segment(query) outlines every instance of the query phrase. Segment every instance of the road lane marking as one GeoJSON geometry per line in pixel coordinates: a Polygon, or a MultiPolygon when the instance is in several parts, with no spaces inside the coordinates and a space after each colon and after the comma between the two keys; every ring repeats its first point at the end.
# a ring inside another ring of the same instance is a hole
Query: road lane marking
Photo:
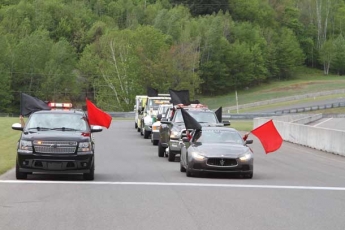
{"type": "Polygon", "coordinates": [[[327,119],[319,123],[314,125],[313,127],[316,127],[334,118],[330,118],[328,119],[327,119]]]}
{"type": "Polygon", "coordinates": [[[15,180],[0,180],[0,184],[63,184],[86,185],[132,185],[155,186],[174,186],[197,187],[212,187],[235,188],[247,188],[270,189],[280,189],[303,190],[318,190],[341,191],[345,191],[345,187],[329,187],[307,186],[287,186],[265,185],[254,185],[232,184],[216,184],[194,183],[174,183],[152,182],[111,182],[101,181],[99,182],[95,181],[91,182],[79,181],[47,181],[29,180],[25,181],[15,180]]]}

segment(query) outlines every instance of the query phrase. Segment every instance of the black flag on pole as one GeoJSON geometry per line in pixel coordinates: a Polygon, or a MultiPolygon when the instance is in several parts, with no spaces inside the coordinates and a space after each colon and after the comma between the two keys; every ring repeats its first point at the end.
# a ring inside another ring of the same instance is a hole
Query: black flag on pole
{"type": "Polygon", "coordinates": [[[181,104],[188,105],[192,104],[190,103],[189,94],[189,90],[180,90],[180,91],[169,89],[169,93],[171,98],[171,103],[174,105],[181,104]]]}
{"type": "Polygon", "coordinates": [[[150,97],[157,97],[158,95],[158,90],[151,87],[147,87],[147,96],[150,97]]]}
{"type": "Polygon", "coordinates": [[[21,115],[25,116],[29,115],[34,112],[42,110],[51,110],[51,108],[43,101],[37,98],[24,93],[21,93],[21,100],[20,111],[21,115]]]}
{"type": "Polygon", "coordinates": [[[192,129],[197,131],[202,129],[202,126],[188,113],[185,109],[181,108],[181,112],[184,120],[184,122],[186,129],[192,129]]]}
{"type": "Polygon", "coordinates": [[[215,113],[217,117],[219,122],[222,122],[222,107],[221,107],[215,111],[215,113]]]}

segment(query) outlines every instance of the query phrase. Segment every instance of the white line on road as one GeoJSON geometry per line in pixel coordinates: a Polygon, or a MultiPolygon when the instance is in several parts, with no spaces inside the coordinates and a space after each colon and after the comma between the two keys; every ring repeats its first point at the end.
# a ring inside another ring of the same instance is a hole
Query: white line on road
{"type": "Polygon", "coordinates": [[[327,119],[319,123],[314,125],[314,127],[316,127],[334,118],[330,118],[328,119],[327,119]]]}
{"type": "Polygon", "coordinates": [[[101,182],[93,181],[95,182],[75,181],[44,181],[30,180],[26,181],[12,180],[0,180],[0,184],[65,184],[88,185],[133,185],[156,186],[175,186],[198,187],[213,187],[236,188],[250,188],[273,189],[282,189],[305,190],[320,190],[341,191],[345,191],[345,187],[328,187],[306,186],[287,186],[265,185],[253,185],[231,184],[214,184],[192,183],[171,183],[149,182],[104,182],[106,181],[101,182]]]}

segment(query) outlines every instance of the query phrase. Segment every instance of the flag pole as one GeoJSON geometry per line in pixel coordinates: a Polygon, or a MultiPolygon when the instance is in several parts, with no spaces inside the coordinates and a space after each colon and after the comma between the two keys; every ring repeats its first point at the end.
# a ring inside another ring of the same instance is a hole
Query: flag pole
{"type": "Polygon", "coordinates": [[[236,103],[237,115],[239,113],[238,100],[237,90],[235,91],[236,99],[236,103]]]}

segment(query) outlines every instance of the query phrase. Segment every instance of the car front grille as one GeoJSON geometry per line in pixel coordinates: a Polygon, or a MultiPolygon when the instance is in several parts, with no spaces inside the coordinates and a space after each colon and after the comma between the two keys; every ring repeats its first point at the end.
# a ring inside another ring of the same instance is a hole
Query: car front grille
{"type": "Polygon", "coordinates": [[[207,161],[207,165],[212,166],[226,167],[233,166],[237,166],[238,164],[236,159],[222,158],[209,158],[207,161]]]}
{"type": "Polygon", "coordinates": [[[55,154],[72,154],[76,152],[77,144],[77,142],[75,141],[34,141],[34,148],[36,153],[55,154]]]}

